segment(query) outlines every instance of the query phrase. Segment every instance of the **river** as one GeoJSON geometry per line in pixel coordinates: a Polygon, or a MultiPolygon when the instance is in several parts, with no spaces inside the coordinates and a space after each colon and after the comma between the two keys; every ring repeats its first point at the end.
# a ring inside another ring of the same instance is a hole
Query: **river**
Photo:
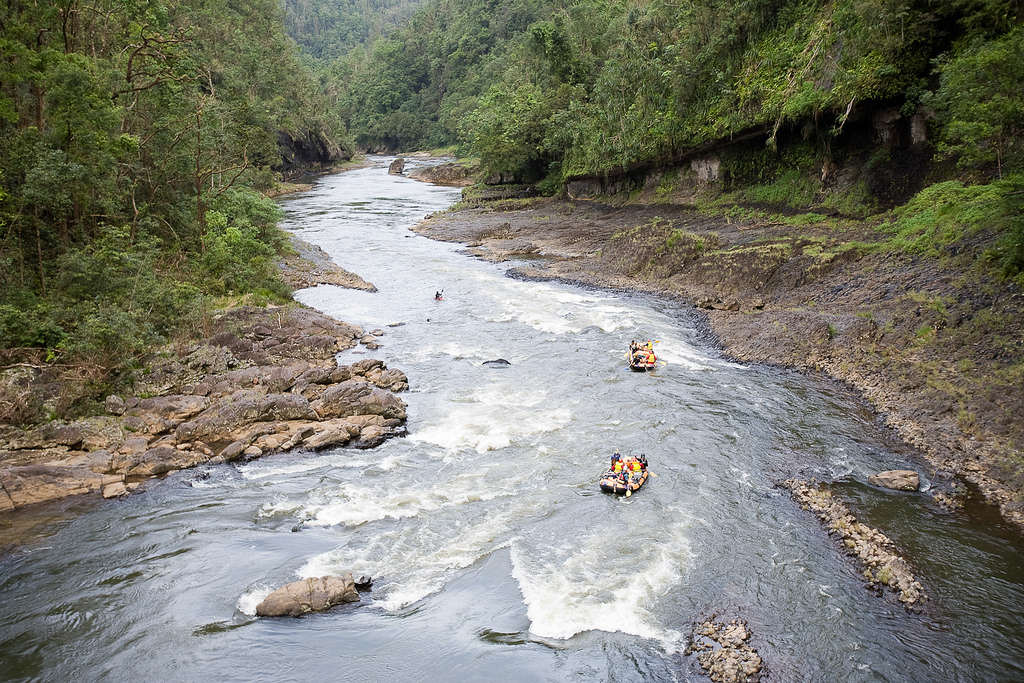
{"type": "Polygon", "coordinates": [[[858,399],[829,381],[797,373],[730,362],[702,340],[693,310],[656,298],[511,279],[509,265],[486,263],[408,230],[417,220],[452,205],[460,191],[387,175],[387,157],[368,167],[322,178],[309,192],[284,199],[285,226],[379,288],[377,294],[326,286],[300,291],[295,298],[341,320],[387,331],[377,351],[342,353],[340,363],[377,356],[410,378],[408,435],[369,451],[298,452],[176,473],[123,500],[81,499],[27,513],[51,519],[46,530],[0,561],[0,681],[703,681],[684,649],[694,622],[713,615],[747,620],[771,681],[1024,681],[1024,562],[1020,537],[982,509],[944,516],[928,505],[928,495],[883,492],[865,484],[869,473],[898,467],[928,471],[889,435],[858,399]],[[903,549],[932,599],[924,613],[914,614],[866,590],[857,571],[813,518],[773,484],[795,470],[831,483],[861,521],[879,527],[903,549]],[[302,577],[351,572],[375,577],[361,604],[299,619],[256,619],[254,606],[273,589],[302,577]],[[645,453],[656,477],[630,499],[601,494],[596,481],[615,449],[645,453]],[[663,363],[652,373],[628,373],[623,355],[632,339],[652,340],[663,363]],[[502,357],[507,367],[483,365],[502,357]]]}

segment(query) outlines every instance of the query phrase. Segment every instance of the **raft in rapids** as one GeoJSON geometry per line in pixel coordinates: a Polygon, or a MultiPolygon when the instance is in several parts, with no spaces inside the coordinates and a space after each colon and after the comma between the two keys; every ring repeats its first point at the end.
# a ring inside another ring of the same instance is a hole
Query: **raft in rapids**
{"type": "Polygon", "coordinates": [[[657,366],[658,359],[653,350],[653,344],[649,341],[644,344],[637,344],[635,341],[630,343],[630,349],[627,353],[627,357],[629,368],[635,372],[644,372],[653,369],[657,366]]]}
{"type": "Polygon", "coordinates": [[[603,492],[608,493],[613,493],[618,495],[631,494],[641,488],[647,480],[650,472],[646,469],[642,470],[639,475],[627,476],[622,473],[616,473],[610,469],[602,476],[600,483],[600,487],[603,492]]]}
{"type": "MultiPolygon", "coordinates": [[[[650,473],[647,469],[647,459],[642,456],[638,458],[636,456],[621,461],[623,466],[622,470],[615,472],[615,460],[611,461],[611,466],[601,477],[601,489],[606,494],[613,494],[630,496],[646,482],[650,473]],[[629,472],[633,463],[640,463],[640,471],[629,472]]],[[[620,458],[616,450],[614,458],[620,458]]]]}

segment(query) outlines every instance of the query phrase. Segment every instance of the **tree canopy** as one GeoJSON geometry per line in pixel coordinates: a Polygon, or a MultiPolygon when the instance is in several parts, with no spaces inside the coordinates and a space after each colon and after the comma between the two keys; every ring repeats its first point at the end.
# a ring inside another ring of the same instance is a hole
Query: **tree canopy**
{"type": "Polygon", "coordinates": [[[47,347],[50,354],[84,354],[107,366],[161,339],[202,308],[199,298],[228,291],[283,290],[267,266],[278,241],[276,205],[258,192],[269,188],[281,163],[278,132],[314,131],[344,144],[344,129],[284,30],[281,10],[273,0],[145,2],[131,0],[59,1],[32,3],[10,2],[0,12],[0,141],[0,347],[47,347]]]}

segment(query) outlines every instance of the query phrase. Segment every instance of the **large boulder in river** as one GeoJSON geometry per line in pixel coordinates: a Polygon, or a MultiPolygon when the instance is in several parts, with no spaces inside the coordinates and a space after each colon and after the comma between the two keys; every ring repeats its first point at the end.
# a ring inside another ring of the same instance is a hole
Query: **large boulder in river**
{"type": "Polygon", "coordinates": [[[320,398],[312,402],[311,406],[321,420],[330,418],[347,417],[357,415],[379,415],[387,419],[405,420],[406,416],[404,403],[392,393],[381,389],[368,382],[347,381],[333,386],[323,392],[320,398]]]}
{"type": "Polygon", "coordinates": [[[910,470],[890,470],[869,476],[869,482],[873,485],[896,490],[907,491],[917,491],[920,485],[920,481],[918,473],[910,470]]]}
{"type": "Polygon", "coordinates": [[[404,158],[399,157],[392,162],[389,167],[388,173],[394,175],[402,175],[404,171],[405,163],[404,158]]]}
{"type": "Polygon", "coordinates": [[[261,616],[290,616],[297,617],[307,613],[325,611],[338,604],[357,602],[361,600],[351,573],[342,577],[326,576],[317,578],[313,577],[289,584],[273,592],[256,607],[256,615],[261,616]]]}
{"type": "Polygon", "coordinates": [[[122,477],[99,474],[85,467],[65,467],[45,465],[28,465],[0,469],[0,512],[50,500],[99,491],[106,485],[122,481],[122,477]]]}
{"type": "Polygon", "coordinates": [[[462,164],[454,162],[449,162],[433,166],[425,166],[414,169],[407,175],[411,179],[442,185],[466,186],[472,184],[469,168],[462,164]]]}

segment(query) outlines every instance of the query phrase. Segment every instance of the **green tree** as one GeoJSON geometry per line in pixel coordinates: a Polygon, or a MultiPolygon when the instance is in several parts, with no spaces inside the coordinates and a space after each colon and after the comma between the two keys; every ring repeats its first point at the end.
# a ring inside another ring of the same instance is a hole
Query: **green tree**
{"type": "Polygon", "coordinates": [[[938,90],[926,100],[936,111],[941,131],[940,154],[958,159],[961,168],[974,168],[987,164],[995,164],[995,176],[1002,178],[1005,173],[1021,170],[1024,159],[1022,140],[1024,133],[1024,90],[1021,79],[1024,74],[1024,30],[1017,28],[1001,39],[987,42],[977,38],[964,50],[940,66],[941,84],[938,90]]]}

